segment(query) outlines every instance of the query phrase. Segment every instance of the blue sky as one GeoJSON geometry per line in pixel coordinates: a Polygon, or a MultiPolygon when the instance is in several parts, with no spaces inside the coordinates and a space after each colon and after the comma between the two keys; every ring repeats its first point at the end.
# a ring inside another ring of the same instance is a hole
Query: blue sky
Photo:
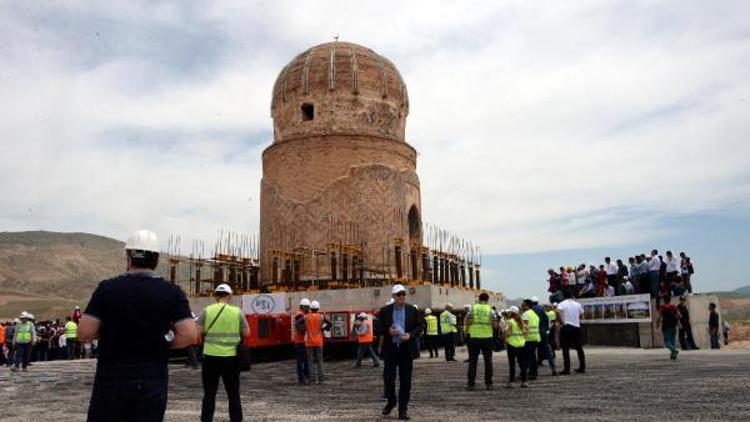
{"type": "Polygon", "coordinates": [[[659,1],[481,2],[474,3],[421,1],[363,3],[340,1],[300,2],[4,2],[0,7],[0,184],[0,230],[48,230],[93,232],[122,239],[135,228],[150,227],[163,237],[180,234],[185,245],[197,238],[211,244],[219,226],[246,233],[257,233],[260,154],[271,141],[270,99],[273,82],[285,63],[310,46],[340,38],[370,47],[396,63],[409,89],[411,109],[407,124],[407,141],[418,148],[424,219],[482,244],[487,284],[511,295],[542,294],[545,268],[580,261],[599,261],[604,255],[623,256],[653,247],[688,251],[697,263],[699,289],[728,289],[748,284],[741,264],[748,251],[750,192],[750,40],[748,2],[659,1]]]}

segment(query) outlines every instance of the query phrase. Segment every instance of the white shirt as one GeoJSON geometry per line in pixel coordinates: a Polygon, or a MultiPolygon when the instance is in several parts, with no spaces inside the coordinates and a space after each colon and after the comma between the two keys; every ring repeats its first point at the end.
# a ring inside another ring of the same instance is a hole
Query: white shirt
{"type": "Polygon", "coordinates": [[[615,264],[610,262],[608,265],[607,263],[605,267],[607,275],[616,275],[618,272],[618,268],[615,264]]]}
{"type": "Polygon", "coordinates": [[[624,288],[626,292],[626,293],[631,294],[634,292],[634,287],[630,281],[629,280],[624,284],[624,288]]]}
{"type": "Polygon", "coordinates": [[[665,261],[666,265],[666,272],[670,273],[671,272],[678,272],[679,270],[679,265],[677,259],[673,257],[671,260],[668,256],[665,261]]]}
{"type": "Polygon", "coordinates": [[[557,309],[559,312],[563,323],[570,326],[580,327],[580,317],[583,313],[583,307],[579,303],[572,299],[565,299],[559,305],[558,303],[557,309]]]}
{"type": "Polygon", "coordinates": [[[654,256],[649,259],[648,265],[649,263],[649,271],[660,271],[661,264],[661,260],[656,256],[654,256]]]}

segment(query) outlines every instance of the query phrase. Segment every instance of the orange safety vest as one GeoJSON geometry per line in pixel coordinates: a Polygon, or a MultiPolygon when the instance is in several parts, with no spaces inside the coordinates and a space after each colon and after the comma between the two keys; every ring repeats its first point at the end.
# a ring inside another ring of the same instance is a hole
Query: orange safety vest
{"type": "Polygon", "coordinates": [[[323,334],[322,327],[323,319],[321,313],[310,313],[305,316],[305,326],[306,330],[305,339],[305,343],[306,347],[323,347],[323,334]]]}
{"type": "Polygon", "coordinates": [[[3,343],[5,343],[5,327],[1,325],[0,326],[0,348],[1,348],[3,343]]]}
{"type": "Polygon", "coordinates": [[[304,319],[304,312],[297,312],[294,316],[293,320],[292,333],[292,339],[295,344],[305,344],[305,334],[296,328],[296,322],[301,315],[304,319]]]}
{"type": "Polygon", "coordinates": [[[373,336],[372,321],[371,321],[367,319],[364,321],[368,328],[366,333],[363,335],[358,335],[358,343],[361,344],[369,344],[373,342],[373,336]]]}

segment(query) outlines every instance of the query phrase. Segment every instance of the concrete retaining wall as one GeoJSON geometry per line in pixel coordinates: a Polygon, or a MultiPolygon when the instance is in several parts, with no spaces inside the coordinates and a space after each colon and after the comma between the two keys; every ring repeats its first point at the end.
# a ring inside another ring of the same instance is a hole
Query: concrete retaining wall
{"type": "MultiPolygon", "coordinates": [[[[648,348],[657,348],[664,347],[663,338],[661,329],[656,328],[657,314],[655,300],[651,300],[652,323],[624,324],[583,324],[584,341],[589,345],[606,346],[624,346],[648,348]]],[[[718,296],[709,294],[694,294],[688,296],[687,304],[690,315],[692,331],[696,345],[700,348],[710,348],[710,338],[708,328],[709,314],[708,305],[712,302],[717,305],[717,312],[720,312],[718,296]]],[[[678,305],[678,298],[673,298],[672,303],[678,305]]],[[[676,344],[679,349],[679,340],[675,339],[676,344]]]]}

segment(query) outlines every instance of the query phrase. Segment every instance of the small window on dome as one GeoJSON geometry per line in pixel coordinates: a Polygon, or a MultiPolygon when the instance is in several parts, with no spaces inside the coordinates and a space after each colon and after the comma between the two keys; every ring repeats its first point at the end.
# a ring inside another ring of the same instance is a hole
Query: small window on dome
{"type": "Polygon", "coordinates": [[[309,103],[305,103],[301,105],[302,116],[302,120],[305,121],[309,121],[314,119],[314,105],[309,103]]]}

